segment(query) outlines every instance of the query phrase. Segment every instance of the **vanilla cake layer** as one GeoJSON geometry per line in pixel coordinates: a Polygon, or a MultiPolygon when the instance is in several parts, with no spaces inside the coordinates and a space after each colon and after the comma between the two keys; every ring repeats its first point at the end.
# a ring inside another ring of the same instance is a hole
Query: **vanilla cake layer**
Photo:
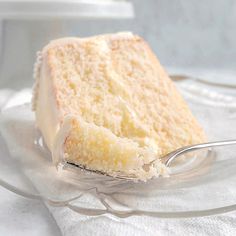
{"type": "Polygon", "coordinates": [[[67,161],[86,166],[87,168],[104,171],[114,176],[116,172],[134,174],[141,179],[146,179],[166,173],[166,169],[159,159],[168,153],[180,147],[205,141],[205,134],[174,85],[145,41],[132,33],[119,33],[83,38],[66,38],[53,41],[43,49],[39,55],[35,73],[36,79],[33,105],[36,115],[36,123],[42,134],[47,145],[53,154],[55,163],[61,152],[67,161]],[[146,167],[152,160],[156,160],[155,165],[146,167]]]}

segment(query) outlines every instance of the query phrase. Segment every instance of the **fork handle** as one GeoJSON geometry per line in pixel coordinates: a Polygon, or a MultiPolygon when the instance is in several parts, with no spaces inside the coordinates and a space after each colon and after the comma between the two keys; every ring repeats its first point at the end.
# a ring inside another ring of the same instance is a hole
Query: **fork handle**
{"type": "Polygon", "coordinates": [[[236,140],[223,140],[225,141],[220,141],[204,143],[193,145],[183,147],[176,150],[168,154],[165,158],[165,165],[168,166],[169,166],[174,159],[180,155],[182,155],[182,154],[197,150],[202,149],[219,146],[234,145],[236,145],[236,140]]]}

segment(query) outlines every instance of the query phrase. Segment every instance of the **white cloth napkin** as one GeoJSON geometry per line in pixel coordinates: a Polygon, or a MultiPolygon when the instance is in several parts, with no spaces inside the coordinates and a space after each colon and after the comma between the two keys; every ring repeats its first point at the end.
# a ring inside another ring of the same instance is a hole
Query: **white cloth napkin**
{"type": "MultiPolygon", "coordinates": [[[[46,204],[46,205],[60,228],[62,235],[69,236],[76,236],[81,235],[85,236],[96,235],[108,236],[112,235],[116,236],[131,235],[139,236],[144,235],[213,235],[222,235],[233,236],[236,232],[236,212],[214,216],[198,218],[184,219],[162,219],[145,216],[135,216],[123,219],[118,218],[110,215],[106,215],[94,217],[86,216],[76,213],[67,208],[56,207],[46,204]]],[[[25,90],[14,95],[13,91],[3,90],[0,93],[0,101],[3,105],[8,101],[7,106],[10,107],[29,100],[30,94],[30,90],[25,90]]],[[[41,186],[39,185],[31,179],[36,188],[40,191],[41,186]]],[[[184,202],[182,204],[184,207],[184,202]]]]}
{"type": "Polygon", "coordinates": [[[88,217],[76,214],[67,209],[54,209],[50,206],[49,209],[52,213],[61,230],[62,234],[68,236],[74,236],[79,235],[88,236],[92,235],[97,236],[108,236],[112,235],[117,236],[130,235],[141,236],[148,235],[152,236],[161,235],[209,235],[220,236],[224,235],[228,236],[235,235],[236,229],[236,214],[234,213],[208,217],[185,219],[161,219],[143,216],[133,217],[122,219],[115,218],[110,216],[88,217]]]}

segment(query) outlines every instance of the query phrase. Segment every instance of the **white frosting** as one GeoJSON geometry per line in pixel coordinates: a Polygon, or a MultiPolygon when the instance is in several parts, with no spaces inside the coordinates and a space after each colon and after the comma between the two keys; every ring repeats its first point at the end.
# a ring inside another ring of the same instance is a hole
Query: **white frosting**
{"type": "Polygon", "coordinates": [[[116,34],[112,34],[110,38],[112,39],[110,40],[128,40],[134,37],[133,33],[131,32],[120,32],[116,34]]]}
{"type": "Polygon", "coordinates": [[[49,149],[52,150],[55,137],[57,132],[59,128],[58,112],[54,95],[55,95],[55,91],[53,90],[53,86],[52,81],[50,78],[50,74],[46,59],[47,55],[46,53],[43,53],[42,58],[42,62],[35,65],[39,66],[38,71],[38,76],[36,84],[36,89],[34,97],[35,110],[36,114],[36,122],[38,127],[41,131],[43,135],[45,141],[49,149]]]}
{"type": "Polygon", "coordinates": [[[53,146],[52,152],[52,156],[53,162],[56,166],[59,164],[64,162],[64,145],[66,138],[69,134],[69,132],[71,129],[71,118],[68,116],[67,116],[64,121],[62,125],[56,135],[53,146]]]}
{"type": "Polygon", "coordinates": [[[37,126],[41,131],[44,137],[46,143],[52,153],[52,159],[54,164],[57,165],[61,162],[63,162],[64,152],[64,143],[67,136],[70,128],[70,124],[69,119],[65,119],[62,126],[59,128],[58,112],[56,106],[55,99],[53,96],[53,86],[50,77],[49,69],[46,63],[46,53],[44,53],[38,52],[36,62],[34,66],[34,74],[35,84],[33,89],[32,108],[37,113],[36,118],[37,126]]]}
{"type": "Polygon", "coordinates": [[[36,110],[36,106],[38,93],[39,80],[40,74],[39,75],[41,65],[42,63],[42,54],[39,50],[39,52],[37,52],[37,58],[35,64],[34,63],[33,78],[35,79],[35,83],[33,88],[32,97],[32,110],[34,111],[36,110]]]}

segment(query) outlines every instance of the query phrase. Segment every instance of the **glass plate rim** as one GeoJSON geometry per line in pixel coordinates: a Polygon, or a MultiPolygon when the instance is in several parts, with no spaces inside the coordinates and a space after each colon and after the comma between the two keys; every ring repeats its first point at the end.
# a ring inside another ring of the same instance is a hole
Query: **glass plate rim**
{"type": "MultiPolygon", "coordinates": [[[[236,204],[229,205],[225,206],[202,210],[181,211],[165,212],[159,211],[161,212],[155,211],[156,212],[149,211],[145,211],[136,209],[132,209],[128,211],[117,211],[108,206],[103,204],[105,206],[105,210],[103,209],[97,209],[97,213],[91,215],[99,215],[110,214],[118,217],[123,218],[134,216],[140,216],[142,215],[155,217],[160,218],[184,218],[201,217],[221,214],[231,212],[236,210],[236,204]]],[[[25,192],[21,190],[16,186],[11,185],[6,181],[0,178],[0,185],[6,189],[19,195],[26,198],[38,200],[41,200],[52,206],[64,207],[66,206],[70,209],[79,213],[83,213],[84,210],[89,210],[86,208],[84,208],[78,207],[69,203],[75,199],[71,199],[66,202],[64,201],[55,201],[45,198],[41,195],[34,194],[28,193],[26,190],[25,192]]],[[[187,77],[184,79],[195,81],[194,77],[187,77]]],[[[0,111],[0,116],[2,115],[2,111],[0,111]]],[[[225,88],[224,86],[221,87],[225,88]]]]}

